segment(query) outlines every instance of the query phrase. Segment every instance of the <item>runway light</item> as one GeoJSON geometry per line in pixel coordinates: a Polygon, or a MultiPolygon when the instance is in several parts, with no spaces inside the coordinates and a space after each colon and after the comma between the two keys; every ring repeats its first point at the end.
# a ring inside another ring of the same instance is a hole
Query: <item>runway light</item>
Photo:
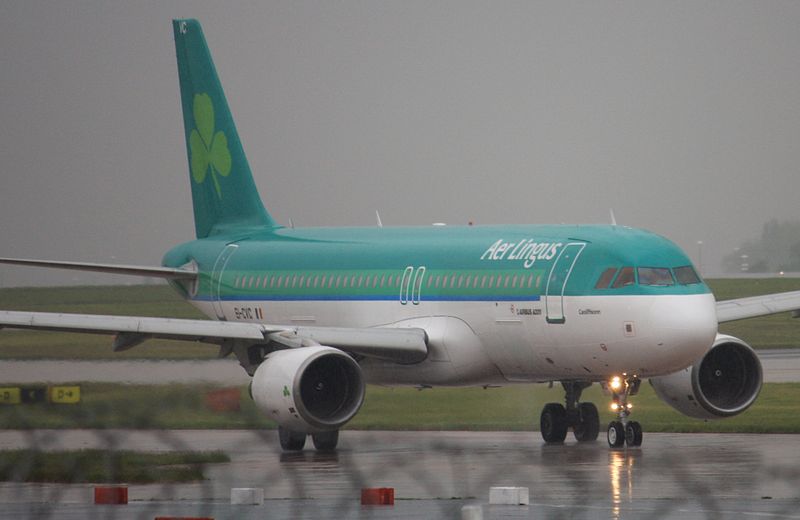
{"type": "Polygon", "coordinates": [[[622,382],[620,377],[616,376],[614,377],[613,377],[610,383],[610,386],[612,390],[617,390],[621,389],[622,385],[622,382]]]}

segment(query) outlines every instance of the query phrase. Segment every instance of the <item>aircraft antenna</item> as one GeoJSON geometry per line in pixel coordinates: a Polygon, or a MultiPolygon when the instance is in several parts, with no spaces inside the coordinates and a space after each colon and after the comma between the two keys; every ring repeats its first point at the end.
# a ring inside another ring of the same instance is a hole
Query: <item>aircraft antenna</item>
{"type": "Polygon", "coordinates": [[[382,228],[383,226],[381,218],[379,214],[378,210],[375,211],[377,223],[377,227],[382,228]]]}
{"type": "Polygon", "coordinates": [[[617,223],[613,209],[614,208],[610,208],[609,210],[610,214],[611,223],[613,226],[617,226],[617,223]]]}

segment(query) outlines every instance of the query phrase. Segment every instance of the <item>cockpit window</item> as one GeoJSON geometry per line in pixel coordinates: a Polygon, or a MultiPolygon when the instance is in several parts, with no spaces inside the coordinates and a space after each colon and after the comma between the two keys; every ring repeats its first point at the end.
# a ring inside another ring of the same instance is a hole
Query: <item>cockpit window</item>
{"type": "Polygon", "coordinates": [[[683,266],[674,269],[674,273],[677,280],[679,284],[684,285],[697,284],[702,282],[699,277],[695,271],[692,266],[683,266]]]}
{"type": "Polygon", "coordinates": [[[611,288],[619,288],[635,284],[635,278],[634,271],[633,267],[623,267],[620,272],[613,284],[611,288]]]}
{"type": "Polygon", "coordinates": [[[598,280],[595,286],[595,289],[607,289],[617,271],[617,267],[611,267],[603,271],[598,280]]]}
{"type": "Polygon", "coordinates": [[[638,277],[640,285],[649,286],[667,286],[674,285],[674,281],[671,274],[670,269],[666,268],[638,267],[638,277]]]}

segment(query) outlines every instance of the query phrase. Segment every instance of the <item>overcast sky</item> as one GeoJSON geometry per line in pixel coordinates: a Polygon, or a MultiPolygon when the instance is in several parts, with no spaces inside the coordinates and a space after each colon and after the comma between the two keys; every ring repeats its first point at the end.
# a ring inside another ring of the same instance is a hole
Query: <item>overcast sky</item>
{"type": "MultiPolygon", "coordinates": [[[[0,2],[0,238],[1,256],[158,265],[165,250],[193,237],[192,211],[171,22],[173,17],[195,17],[201,21],[262,197],[276,220],[304,226],[374,225],[376,208],[386,225],[446,223],[607,223],[612,207],[619,223],[653,230],[674,240],[697,261],[702,240],[703,271],[714,273],[722,256],[748,238],[757,236],[767,218],[800,220],[800,2],[442,2],[420,1],[374,2],[256,2],[12,1],[0,2]]],[[[116,277],[0,266],[1,285],[116,282],[116,277]]]]}

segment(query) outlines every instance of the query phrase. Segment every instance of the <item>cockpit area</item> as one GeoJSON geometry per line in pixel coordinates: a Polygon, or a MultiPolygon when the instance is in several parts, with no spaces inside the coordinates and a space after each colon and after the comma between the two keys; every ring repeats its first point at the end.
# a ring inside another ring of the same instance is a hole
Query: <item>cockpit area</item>
{"type": "Polygon", "coordinates": [[[665,267],[654,267],[644,266],[640,267],[624,266],[609,267],[602,272],[593,288],[600,290],[605,289],[618,289],[631,286],[667,287],[677,285],[690,285],[701,284],[702,280],[691,265],[687,265],[673,268],[665,267]]]}

